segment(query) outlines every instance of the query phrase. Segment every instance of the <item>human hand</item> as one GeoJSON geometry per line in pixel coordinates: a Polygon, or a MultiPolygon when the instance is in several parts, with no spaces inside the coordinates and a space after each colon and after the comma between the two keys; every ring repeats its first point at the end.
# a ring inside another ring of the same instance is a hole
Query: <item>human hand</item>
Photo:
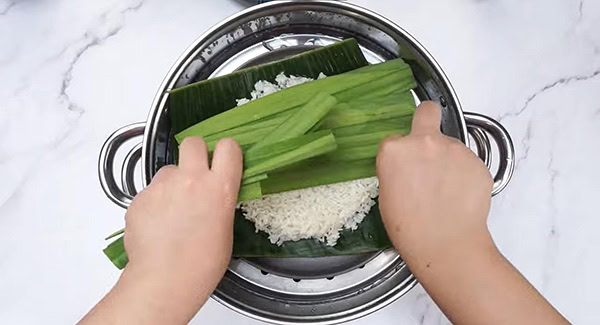
{"type": "Polygon", "coordinates": [[[233,218],[242,172],[242,153],[238,144],[230,139],[220,141],[216,146],[210,168],[207,147],[203,140],[197,137],[189,137],[180,145],[179,166],[166,166],[160,169],[148,187],[135,197],[126,214],[125,248],[129,257],[129,262],[121,279],[142,278],[147,279],[147,285],[160,292],[166,300],[177,297],[179,302],[193,302],[193,315],[217,286],[225,271],[230,260],[232,248],[233,218]]]}
{"type": "Polygon", "coordinates": [[[411,135],[403,138],[392,137],[382,143],[377,159],[377,169],[380,185],[380,210],[390,239],[412,272],[452,323],[467,324],[568,324],[567,320],[554,309],[500,253],[493,242],[488,230],[486,221],[490,206],[493,181],[487,168],[466,146],[457,140],[442,135],[439,128],[441,117],[439,106],[431,102],[424,102],[419,106],[414,117],[411,135]]]}
{"type": "Polygon", "coordinates": [[[380,183],[380,210],[389,235],[395,247],[411,267],[417,268],[428,263],[440,254],[444,254],[452,247],[459,248],[491,242],[486,223],[489,210],[493,181],[488,170],[479,158],[462,143],[456,139],[445,136],[440,132],[441,113],[439,107],[431,102],[424,102],[419,106],[414,117],[411,135],[404,137],[391,137],[382,143],[377,159],[377,170],[380,183]]]}

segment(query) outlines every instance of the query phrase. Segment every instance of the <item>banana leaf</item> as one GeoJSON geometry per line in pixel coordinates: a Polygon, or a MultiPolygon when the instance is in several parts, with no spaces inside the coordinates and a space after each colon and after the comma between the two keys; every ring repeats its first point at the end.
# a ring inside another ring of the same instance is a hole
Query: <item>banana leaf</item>
{"type": "MultiPolygon", "coordinates": [[[[235,107],[203,120],[175,135],[175,139],[180,143],[186,137],[191,135],[208,136],[286,113],[289,110],[295,110],[306,103],[320,92],[333,96],[338,100],[343,98],[342,102],[365,97],[370,92],[364,92],[364,89],[371,89],[370,83],[378,84],[377,89],[371,90],[382,96],[398,91],[402,89],[407,90],[414,88],[415,84],[411,71],[401,59],[395,59],[377,65],[360,68],[351,72],[331,76],[308,83],[300,84],[247,103],[239,107],[235,107]],[[388,70],[381,70],[380,66],[384,66],[388,70]],[[377,68],[372,72],[373,67],[377,68]]],[[[206,93],[200,92],[208,84],[216,84],[211,79],[188,87],[174,90],[170,94],[170,107],[171,115],[179,115],[193,107],[201,107],[199,98],[206,93]]],[[[214,92],[205,94],[214,96],[214,92]]]]}
{"type": "Polygon", "coordinates": [[[329,184],[376,176],[376,171],[375,158],[362,159],[351,161],[332,161],[325,154],[324,156],[313,158],[285,168],[269,173],[267,179],[260,181],[262,194],[265,195],[278,193],[328,184],[329,184]]]}
{"type": "MultiPolygon", "coordinates": [[[[352,255],[375,252],[392,247],[381,218],[377,203],[355,230],[346,229],[342,231],[336,245],[330,246],[316,240],[301,240],[293,242],[286,242],[279,246],[271,243],[266,232],[256,232],[252,222],[244,218],[241,211],[237,210],[235,214],[234,231],[233,256],[246,258],[261,257],[281,258],[300,257],[318,257],[352,255]]],[[[123,269],[129,261],[124,248],[123,235],[110,244],[103,250],[105,254],[117,268],[123,269]]]]}
{"type": "Polygon", "coordinates": [[[125,267],[129,260],[124,247],[124,238],[122,234],[121,236],[108,245],[103,251],[104,253],[111,261],[117,268],[122,269],[125,267]]]}
{"type": "Polygon", "coordinates": [[[277,61],[241,70],[228,75],[195,83],[173,90],[172,93],[179,92],[179,96],[170,96],[169,103],[172,132],[176,134],[201,121],[237,106],[236,99],[249,98],[256,82],[261,80],[274,81],[276,76],[282,72],[287,74],[308,77],[316,80],[320,73],[331,76],[351,71],[368,65],[355,39],[348,39],[344,41],[277,61]]]}
{"type": "MultiPolygon", "coordinates": [[[[280,72],[316,79],[321,72],[328,76],[336,75],[358,69],[368,64],[354,39],[349,39],[339,43],[274,62],[236,72],[229,75],[200,82],[186,87],[195,91],[185,91],[192,97],[182,96],[171,96],[169,105],[172,136],[197,123],[237,106],[236,99],[249,97],[255,83],[260,80],[273,81],[280,72]],[[174,103],[174,98],[182,101],[174,103]]],[[[390,243],[380,216],[378,205],[375,205],[355,231],[343,230],[337,244],[332,247],[313,239],[285,243],[280,246],[271,244],[266,233],[256,231],[252,222],[245,219],[239,209],[235,213],[233,255],[239,257],[316,257],[359,254],[379,251],[391,247],[390,243]]],[[[355,162],[342,162],[355,169],[348,173],[349,169],[327,167],[320,170],[321,174],[340,181],[375,175],[374,159],[355,162]]],[[[255,184],[269,184],[274,186],[266,186],[267,192],[274,191],[277,186],[294,186],[294,182],[302,177],[302,173],[294,174],[287,169],[273,175],[274,179],[271,184],[271,175],[255,184]],[[276,179],[285,180],[292,180],[287,185],[276,179]]],[[[122,235],[107,246],[104,252],[118,268],[123,269],[128,261],[122,235]]],[[[351,134],[360,129],[371,129],[374,125],[382,130],[397,128],[397,120],[376,121],[333,130],[341,135],[351,134]]],[[[366,96],[371,91],[383,95],[396,91],[399,87],[412,88],[414,84],[410,83],[405,86],[398,86],[379,88],[377,83],[368,88],[351,90],[354,92],[363,92],[366,96]]],[[[172,148],[176,154],[177,147],[173,144],[172,148]]],[[[353,95],[348,91],[349,99],[353,95]]],[[[261,185],[255,190],[260,191],[261,185]]]]}
{"type": "Polygon", "coordinates": [[[347,229],[342,231],[336,245],[330,246],[316,240],[301,240],[293,242],[285,242],[280,246],[273,244],[269,241],[268,234],[262,231],[256,232],[253,223],[242,216],[241,212],[237,210],[234,226],[234,239],[233,256],[249,258],[254,257],[275,257],[279,258],[292,257],[317,257],[351,255],[375,252],[392,247],[392,245],[388,237],[380,215],[378,204],[376,204],[355,231],[347,229]]]}
{"type": "MultiPolygon", "coordinates": [[[[368,65],[355,39],[348,39],[342,42],[264,65],[253,67],[222,77],[198,83],[186,87],[196,89],[197,94],[209,94],[204,96],[195,96],[195,102],[179,97],[183,102],[170,104],[170,113],[173,135],[197,123],[236,106],[236,99],[249,97],[255,83],[260,80],[273,81],[280,72],[317,79],[321,72],[328,76],[332,76],[357,70],[368,65]]],[[[240,210],[236,211],[234,227],[234,242],[233,255],[240,257],[313,257],[356,254],[373,252],[392,247],[380,217],[378,206],[376,204],[355,231],[344,230],[336,245],[332,247],[313,239],[285,243],[280,246],[271,244],[266,233],[256,231],[252,222],[245,219],[240,210]]],[[[375,175],[374,159],[356,162],[343,162],[348,168],[322,168],[321,174],[330,175],[331,179],[341,181],[375,175]]],[[[400,70],[385,79],[397,80],[392,86],[390,91],[405,91],[415,86],[410,70],[400,70]]],[[[379,82],[367,87],[360,87],[347,92],[350,99],[362,93],[367,101],[375,103],[379,101],[374,95],[374,90],[379,95],[386,95],[388,87],[380,88],[379,82]]],[[[269,182],[270,177],[260,182],[270,185],[275,183],[282,184],[278,179],[284,180],[288,177],[307,180],[303,175],[304,169],[294,175],[284,172],[276,174],[274,182],[269,182]]],[[[380,125],[387,121],[379,121],[366,126],[370,131],[381,130],[380,125]]],[[[389,129],[402,129],[403,125],[396,120],[391,120],[389,129]]],[[[254,129],[254,138],[260,138],[269,126],[265,125],[265,129],[254,129]]],[[[352,131],[360,126],[338,129],[341,136],[345,130],[352,131]]],[[[267,186],[267,191],[275,191],[275,187],[267,186]]],[[[297,185],[293,180],[286,184],[292,186],[297,185]]],[[[398,102],[403,100],[390,97],[398,102]]],[[[175,95],[170,100],[177,99],[175,95]]],[[[381,69],[386,68],[380,64],[381,69]]]]}

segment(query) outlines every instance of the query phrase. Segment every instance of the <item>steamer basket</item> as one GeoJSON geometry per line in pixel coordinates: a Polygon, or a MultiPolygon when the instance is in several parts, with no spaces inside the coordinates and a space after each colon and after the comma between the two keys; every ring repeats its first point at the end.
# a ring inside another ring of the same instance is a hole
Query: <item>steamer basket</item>
{"type": "MultiPolygon", "coordinates": [[[[442,132],[469,145],[469,134],[473,137],[478,154],[487,165],[491,166],[491,147],[488,135],[493,138],[499,149],[499,166],[492,195],[499,193],[509,182],[514,166],[513,146],[509,135],[499,123],[487,117],[473,113],[464,113],[450,83],[441,69],[432,57],[411,35],[385,18],[355,5],[333,1],[275,1],[251,8],[231,17],[209,30],[184,52],[163,81],[152,105],[147,121],[126,126],[118,130],[108,138],[100,153],[99,174],[102,187],[109,198],[118,205],[127,208],[136,192],[133,174],[137,162],[141,160],[143,185],[147,185],[160,167],[172,162],[169,149],[172,144],[169,132],[167,91],[200,80],[226,74],[241,68],[266,62],[352,37],[356,38],[369,62],[375,63],[402,56],[413,70],[419,86],[413,91],[417,101],[430,100],[438,102],[443,107],[442,132]],[[143,142],[138,144],[125,156],[119,186],[113,174],[115,154],[124,142],[143,135],[143,142]]],[[[398,255],[391,249],[374,254],[320,258],[248,259],[235,259],[212,297],[226,306],[249,317],[277,324],[318,323],[331,324],[344,322],[366,315],[387,305],[407,292],[416,284],[416,280],[398,255]]]]}

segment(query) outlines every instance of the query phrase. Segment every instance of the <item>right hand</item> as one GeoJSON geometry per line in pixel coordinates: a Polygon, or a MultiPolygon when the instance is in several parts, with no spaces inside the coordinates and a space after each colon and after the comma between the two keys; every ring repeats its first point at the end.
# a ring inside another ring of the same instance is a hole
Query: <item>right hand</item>
{"type": "Polygon", "coordinates": [[[392,137],[382,143],[377,159],[377,170],[380,183],[380,210],[389,236],[400,255],[425,289],[453,324],[568,324],[567,320],[554,309],[500,253],[494,244],[487,227],[487,215],[489,211],[493,181],[488,170],[475,154],[459,141],[442,135],[440,131],[441,112],[438,106],[431,102],[423,102],[416,111],[411,134],[405,138],[392,137]]]}
{"type": "Polygon", "coordinates": [[[413,121],[411,134],[405,137],[390,137],[382,143],[377,159],[377,172],[380,183],[380,206],[381,214],[390,238],[398,251],[411,268],[428,267],[429,262],[441,254],[445,254],[453,247],[458,249],[483,244],[493,244],[487,228],[486,221],[490,206],[491,193],[493,182],[489,171],[479,158],[462,143],[456,139],[445,136],[440,132],[441,111],[434,102],[424,102],[417,109],[413,121]]]}

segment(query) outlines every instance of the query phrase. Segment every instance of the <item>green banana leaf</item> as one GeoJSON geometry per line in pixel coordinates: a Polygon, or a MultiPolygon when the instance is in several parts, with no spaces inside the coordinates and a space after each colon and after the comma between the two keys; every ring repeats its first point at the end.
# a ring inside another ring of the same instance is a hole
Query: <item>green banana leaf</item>
{"type": "MultiPolygon", "coordinates": [[[[197,83],[186,87],[195,89],[196,94],[209,94],[209,96],[195,96],[196,102],[180,96],[171,96],[171,100],[180,98],[182,102],[172,103],[170,113],[173,135],[209,117],[236,106],[235,99],[248,97],[256,82],[260,80],[273,81],[279,72],[316,79],[321,72],[328,76],[344,73],[366,66],[367,63],[355,39],[348,39],[342,42],[271,63],[242,70],[226,76],[197,83]]],[[[357,254],[373,252],[392,247],[380,217],[378,206],[374,206],[356,231],[347,230],[343,231],[336,245],[332,247],[313,239],[285,243],[280,246],[271,244],[266,233],[256,231],[252,222],[245,219],[240,210],[236,211],[234,231],[234,242],[233,255],[240,257],[314,257],[357,254]]]]}
{"type": "Polygon", "coordinates": [[[282,72],[288,75],[302,76],[317,79],[320,73],[330,76],[348,72],[368,65],[355,39],[348,39],[341,42],[269,63],[237,71],[227,75],[194,83],[171,91],[179,95],[169,97],[169,105],[172,133],[176,134],[201,121],[237,106],[236,99],[249,98],[256,82],[262,80],[273,82],[278,74],[282,72]]]}
{"type": "MultiPolygon", "coordinates": [[[[330,246],[316,240],[301,240],[293,242],[286,242],[279,246],[271,243],[268,238],[268,234],[262,231],[256,232],[252,222],[244,218],[241,211],[237,210],[235,214],[234,231],[233,256],[246,258],[261,257],[280,258],[303,257],[318,257],[352,255],[375,252],[392,247],[391,243],[388,237],[379,212],[378,204],[376,204],[355,231],[349,229],[343,230],[335,246],[330,246]]],[[[117,268],[123,269],[129,261],[124,248],[123,235],[104,248],[105,254],[117,268]]]]}
{"type": "Polygon", "coordinates": [[[268,238],[268,234],[261,231],[256,233],[254,225],[251,221],[245,219],[239,209],[236,213],[234,227],[234,238],[233,255],[237,257],[309,257],[317,257],[351,255],[374,252],[392,247],[381,219],[378,204],[373,206],[370,212],[354,231],[347,229],[342,231],[336,245],[331,247],[317,240],[308,239],[291,242],[285,242],[280,246],[271,243],[268,238]]]}
{"type": "MultiPolygon", "coordinates": [[[[171,135],[173,135],[203,120],[236,106],[235,99],[248,97],[259,79],[273,81],[278,73],[282,72],[316,79],[321,72],[328,76],[340,74],[366,66],[367,62],[354,39],[349,39],[342,42],[271,63],[238,71],[229,75],[204,81],[184,87],[194,88],[194,101],[188,96],[179,102],[172,102],[182,96],[170,96],[171,135]]],[[[241,257],[316,257],[359,254],[379,251],[391,247],[390,243],[380,216],[378,205],[375,205],[356,230],[343,230],[337,244],[333,247],[312,239],[284,243],[280,246],[271,244],[266,233],[256,231],[253,223],[244,218],[241,211],[237,210],[235,214],[233,256],[241,257]]],[[[107,246],[103,253],[121,270],[129,262],[124,247],[123,234],[107,246]]],[[[364,176],[374,176],[374,161],[372,167],[358,170],[366,172],[364,176]]],[[[173,145],[172,149],[176,157],[177,146],[173,145]]],[[[180,91],[181,87],[172,91],[180,91]]]]}

